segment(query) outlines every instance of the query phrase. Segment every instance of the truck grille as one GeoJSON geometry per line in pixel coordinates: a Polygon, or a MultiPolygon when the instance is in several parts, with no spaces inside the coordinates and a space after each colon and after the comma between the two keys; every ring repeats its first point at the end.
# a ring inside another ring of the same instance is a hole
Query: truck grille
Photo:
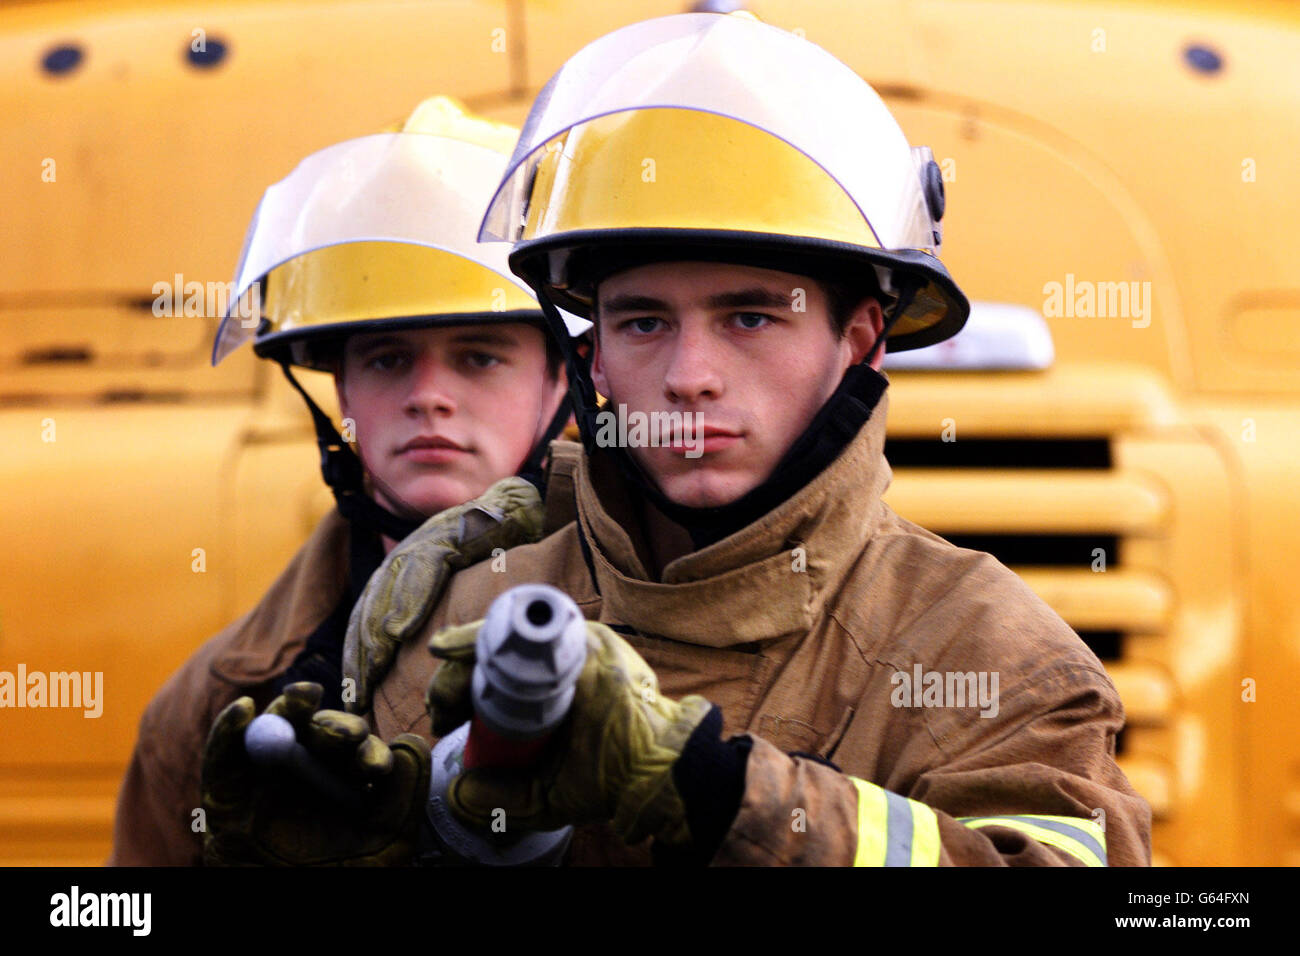
{"type": "MultiPolygon", "coordinates": [[[[1152,807],[1154,863],[1210,862],[1216,855],[1193,835],[1201,820],[1227,811],[1220,796],[1216,807],[1198,805],[1197,794],[1216,764],[1231,765],[1232,721],[1199,711],[1180,679],[1180,670],[1194,668],[1186,647],[1214,639],[1179,613],[1193,583],[1179,580],[1177,553],[1190,543],[1177,506],[1178,487],[1201,480],[1196,473],[1180,473],[1176,455],[1165,465],[1152,444],[1167,441],[1205,445],[1176,422],[1168,399],[1141,373],[1097,372],[1106,382],[1075,368],[1039,374],[893,373],[888,434],[885,452],[895,476],[885,499],[899,514],[962,547],[989,552],[1011,568],[1069,624],[1102,660],[1124,703],[1127,722],[1116,743],[1119,766],[1152,807]]],[[[1221,639],[1235,647],[1235,623],[1221,639]]]]}

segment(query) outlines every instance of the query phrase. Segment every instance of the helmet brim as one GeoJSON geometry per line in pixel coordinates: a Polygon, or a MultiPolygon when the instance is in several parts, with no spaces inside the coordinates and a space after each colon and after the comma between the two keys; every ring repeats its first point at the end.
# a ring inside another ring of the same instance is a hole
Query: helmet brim
{"type": "Polygon", "coordinates": [[[900,352],[936,344],[958,334],[970,314],[969,302],[938,258],[918,250],[881,250],[827,239],[723,230],[704,230],[613,228],[573,231],[552,237],[517,242],[510,256],[510,268],[539,294],[546,294],[560,308],[592,321],[595,292],[600,282],[621,271],[655,262],[700,261],[747,265],[806,276],[815,280],[861,284],[864,296],[875,295],[886,309],[895,296],[881,290],[881,269],[896,288],[900,272],[921,282],[916,295],[887,338],[887,352],[900,352]]]}

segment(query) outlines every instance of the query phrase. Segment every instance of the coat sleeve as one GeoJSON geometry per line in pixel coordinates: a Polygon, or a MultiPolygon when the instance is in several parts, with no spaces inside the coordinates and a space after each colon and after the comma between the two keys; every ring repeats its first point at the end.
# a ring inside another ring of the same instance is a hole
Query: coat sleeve
{"type": "Polygon", "coordinates": [[[1028,684],[1002,702],[1000,720],[967,720],[968,732],[948,741],[928,768],[901,776],[878,767],[875,777],[897,788],[887,789],[850,764],[842,771],[813,759],[787,755],[762,738],[753,739],[740,808],[712,862],[716,864],[761,865],[940,865],[973,866],[1150,865],[1150,807],[1132,788],[1114,761],[1115,735],[1123,724],[1123,708],[1105,672],[1073,665],[1058,671],[1058,679],[1048,686],[1028,684]]]}
{"type": "Polygon", "coordinates": [[[107,861],[108,866],[196,866],[202,864],[203,832],[196,829],[194,810],[200,807],[199,764],[202,742],[195,740],[190,741],[196,749],[178,747],[178,737],[189,739],[194,736],[189,728],[180,729],[167,719],[170,683],[151,702],[141,721],[139,735],[118,796],[112,851],[107,861]],[[188,754],[188,759],[174,760],[180,754],[188,754]]]}
{"type": "Polygon", "coordinates": [[[201,810],[200,782],[202,758],[209,730],[220,711],[241,694],[251,694],[256,699],[265,694],[266,685],[239,687],[213,673],[213,661],[226,651],[235,631],[233,626],[206,643],[176,671],[151,699],[141,719],[136,744],[118,795],[113,848],[106,865],[198,866],[203,861],[204,819],[201,810]]]}

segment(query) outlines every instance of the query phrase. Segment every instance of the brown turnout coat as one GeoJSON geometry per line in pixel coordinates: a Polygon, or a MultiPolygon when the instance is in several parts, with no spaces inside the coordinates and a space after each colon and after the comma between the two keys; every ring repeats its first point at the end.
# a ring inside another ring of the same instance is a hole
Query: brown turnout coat
{"type": "MultiPolygon", "coordinates": [[[[927,818],[939,865],[1080,865],[1084,858],[1060,848],[1049,823],[1030,831],[1007,818],[1042,815],[1101,822],[1110,865],[1150,865],[1150,810],[1114,762],[1116,735],[1125,722],[1122,704],[1100,661],[1073,631],[1013,573],[988,554],[962,549],[899,517],[880,499],[892,476],[883,454],[887,393],[857,437],[825,471],[782,505],[728,538],[671,562],[656,581],[646,571],[641,533],[620,479],[567,443],[554,445],[549,507],[553,527],[573,508],[590,548],[595,581],[581,552],[578,524],[570,522],[540,542],[508,551],[504,574],[483,563],[455,576],[423,636],[406,644],[375,694],[371,723],[384,740],[406,731],[430,735],[423,694],[435,667],[425,640],[436,627],[481,619],[493,597],[519,582],[548,582],[570,593],[588,618],[633,628],[631,642],[657,673],[663,694],[700,694],[722,708],[726,735],[748,733],[753,739],[741,808],[713,862],[740,864],[848,864],[860,861],[908,862],[911,842],[896,824],[911,809],[919,843],[927,818]],[[996,707],[903,691],[901,675],[931,674],[997,677],[996,707]],[[867,832],[888,817],[890,834],[867,832]],[[837,769],[793,753],[832,760],[837,769]]],[[[571,862],[646,862],[647,849],[622,847],[604,827],[587,827],[576,836],[571,862]]]]}

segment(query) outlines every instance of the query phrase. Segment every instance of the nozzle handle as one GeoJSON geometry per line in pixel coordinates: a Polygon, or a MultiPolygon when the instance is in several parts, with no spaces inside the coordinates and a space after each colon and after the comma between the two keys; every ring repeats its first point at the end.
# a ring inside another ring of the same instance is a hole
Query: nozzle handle
{"type": "Polygon", "coordinates": [[[545,584],[518,585],[499,596],[492,604],[478,635],[472,689],[476,731],[468,753],[500,752],[511,749],[504,743],[544,740],[563,721],[571,706],[578,677],[586,660],[586,622],[576,604],[560,590],[545,584]]]}

